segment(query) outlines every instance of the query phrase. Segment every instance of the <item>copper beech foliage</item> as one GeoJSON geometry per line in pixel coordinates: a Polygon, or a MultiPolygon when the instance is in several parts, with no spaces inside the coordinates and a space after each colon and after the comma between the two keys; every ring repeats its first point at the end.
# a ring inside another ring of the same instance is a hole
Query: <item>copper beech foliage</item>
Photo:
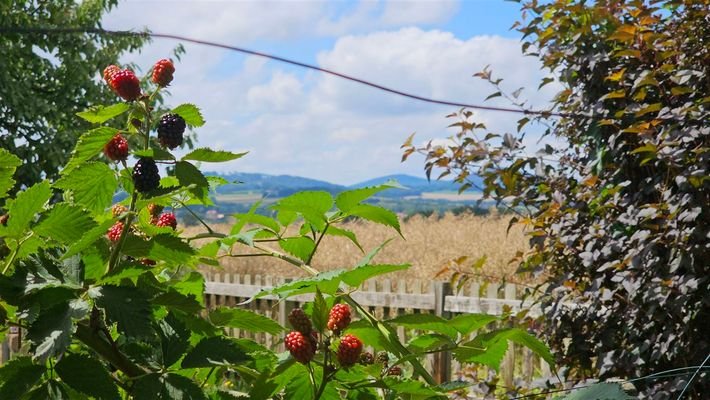
{"type": "MultiPolygon", "coordinates": [[[[528,55],[539,58],[549,75],[539,86],[555,81],[562,87],[549,108],[565,117],[526,114],[518,122],[517,132],[492,133],[467,109],[450,115],[459,130],[446,145],[414,146],[410,138],[404,145],[404,158],[417,151],[426,155],[426,174],[453,175],[463,191],[478,184],[472,177],[481,176],[484,198],[497,200],[512,212],[511,222],[526,226],[530,249],[518,259],[521,271],[546,275],[546,288],[540,295],[544,313],[544,332],[570,379],[589,377],[611,377],[632,378],[674,368],[689,368],[679,375],[635,381],[642,398],[669,398],[684,391],[695,399],[710,390],[707,369],[700,371],[690,383],[691,375],[710,353],[708,330],[710,273],[710,123],[710,4],[706,1],[561,1],[527,1],[522,6],[524,19],[513,27],[523,34],[522,50],[528,55]],[[542,130],[557,145],[532,148],[523,145],[522,136],[542,130]]],[[[518,91],[508,94],[501,88],[502,82],[489,68],[475,75],[496,87],[491,97],[505,96],[522,110],[528,110],[518,91]]]]}

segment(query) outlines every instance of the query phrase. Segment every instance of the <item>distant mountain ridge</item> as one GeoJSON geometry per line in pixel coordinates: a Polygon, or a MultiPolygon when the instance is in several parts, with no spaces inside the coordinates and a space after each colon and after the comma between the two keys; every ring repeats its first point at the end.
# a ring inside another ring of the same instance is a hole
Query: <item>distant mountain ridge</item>
{"type": "Polygon", "coordinates": [[[336,184],[325,181],[290,175],[273,175],[258,173],[209,173],[205,175],[217,175],[231,182],[242,182],[240,183],[232,183],[219,187],[217,191],[220,194],[225,194],[248,191],[253,192],[260,192],[266,195],[280,197],[289,195],[298,191],[309,190],[323,190],[335,194],[350,189],[379,185],[391,180],[395,180],[407,189],[394,189],[379,193],[386,197],[402,197],[420,194],[426,192],[455,192],[461,186],[451,181],[430,181],[426,179],[404,174],[394,174],[371,179],[349,186],[336,184]]]}

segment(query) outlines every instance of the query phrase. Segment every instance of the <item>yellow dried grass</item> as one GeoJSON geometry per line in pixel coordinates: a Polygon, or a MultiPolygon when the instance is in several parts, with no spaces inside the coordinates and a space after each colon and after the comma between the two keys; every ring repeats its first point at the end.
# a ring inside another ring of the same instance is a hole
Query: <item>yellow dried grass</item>
{"type": "MultiPolygon", "coordinates": [[[[375,258],[376,263],[411,263],[410,269],[387,275],[391,279],[419,280],[448,279],[449,273],[437,277],[437,273],[451,260],[463,256],[469,257],[465,267],[483,255],[487,256],[487,261],[479,272],[493,281],[524,282],[529,278],[515,274],[516,265],[510,262],[517,252],[526,250],[526,241],[522,229],[515,226],[506,234],[509,217],[496,215],[483,216],[446,214],[441,218],[416,216],[401,223],[403,239],[392,228],[364,221],[345,222],[341,227],[353,231],[366,253],[388,239],[393,239],[375,258]]],[[[347,238],[327,236],[322,242],[311,264],[316,268],[323,271],[337,268],[352,267],[365,255],[347,238]]],[[[300,270],[283,261],[269,257],[243,257],[239,258],[222,258],[223,272],[240,274],[302,277],[300,270]]],[[[189,236],[203,231],[200,226],[186,228],[185,235],[189,236]]],[[[228,223],[212,227],[218,231],[226,232],[232,227],[228,223]]],[[[238,245],[242,253],[250,253],[246,247],[238,245]]],[[[265,243],[276,249],[282,251],[273,243],[265,243]]]]}

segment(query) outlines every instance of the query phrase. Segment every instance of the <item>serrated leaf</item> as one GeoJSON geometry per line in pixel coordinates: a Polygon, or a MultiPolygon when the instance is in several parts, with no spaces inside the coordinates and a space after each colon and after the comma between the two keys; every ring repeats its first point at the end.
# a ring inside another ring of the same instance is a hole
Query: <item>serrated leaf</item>
{"type": "Polygon", "coordinates": [[[68,162],[62,171],[62,176],[75,168],[80,166],[100,154],[105,146],[117,133],[117,129],[106,127],[100,127],[84,133],[80,136],[68,162]]]}
{"type": "Polygon", "coordinates": [[[55,380],[48,380],[38,387],[34,389],[25,396],[22,400],[73,400],[67,392],[64,384],[55,380]]]}
{"type": "Polygon", "coordinates": [[[136,381],[133,391],[133,400],[206,400],[205,394],[199,386],[192,380],[184,376],[171,373],[163,375],[155,374],[150,374],[142,377],[136,381]]]}
{"type": "Polygon", "coordinates": [[[343,282],[353,287],[358,287],[363,284],[367,280],[376,276],[402,270],[410,268],[410,264],[369,264],[365,265],[359,266],[342,274],[341,278],[343,282]]]}
{"type": "Polygon", "coordinates": [[[0,224],[0,236],[19,238],[28,229],[36,214],[41,211],[51,196],[51,191],[49,183],[46,180],[36,184],[24,191],[20,192],[14,200],[8,201],[8,213],[10,217],[5,228],[0,224]]]}
{"type": "Polygon", "coordinates": [[[281,333],[284,329],[276,322],[271,319],[248,310],[237,308],[233,308],[219,307],[209,313],[209,319],[215,326],[224,327],[236,328],[254,332],[265,332],[274,335],[281,333]]]}
{"type": "Polygon", "coordinates": [[[391,211],[384,208],[367,204],[359,204],[350,209],[349,214],[355,216],[377,223],[394,228],[401,236],[399,220],[396,214],[391,211]]]}
{"type": "Polygon", "coordinates": [[[63,260],[81,252],[101,238],[105,236],[108,229],[113,225],[114,221],[112,220],[106,220],[83,235],[78,241],[71,245],[67,251],[62,257],[63,260]]]}
{"type": "Polygon", "coordinates": [[[358,262],[357,267],[358,267],[370,264],[374,258],[386,245],[390,243],[393,239],[392,240],[391,238],[386,240],[378,246],[373,249],[364,257],[358,262]]]}
{"type": "Polygon", "coordinates": [[[197,313],[203,309],[202,305],[192,296],[185,295],[175,290],[170,290],[161,294],[160,294],[152,299],[152,303],[156,305],[163,306],[170,310],[179,310],[188,313],[197,313]]]}
{"type": "Polygon", "coordinates": [[[448,324],[454,328],[463,336],[480,329],[492,322],[496,321],[500,318],[492,315],[480,314],[460,314],[448,321],[448,324]]]}
{"type": "Polygon", "coordinates": [[[205,121],[198,107],[192,104],[186,103],[178,106],[171,111],[171,112],[179,115],[185,120],[186,124],[192,127],[200,127],[204,125],[205,121]]]}
{"type": "Polygon", "coordinates": [[[322,294],[318,289],[314,299],[313,310],[311,314],[311,318],[314,328],[319,332],[324,332],[327,324],[329,313],[329,307],[322,294]]]}
{"type": "MultiPolygon", "coordinates": [[[[33,358],[37,360],[45,360],[50,357],[63,353],[66,348],[71,344],[71,338],[75,330],[72,318],[81,318],[88,310],[75,307],[68,302],[64,301],[48,309],[42,311],[38,318],[31,324],[27,332],[27,338],[32,342],[33,358]]],[[[77,304],[81,306],[83,303],[72,302],[71,304],[77,304]]]]}
{"type": "Polygon", "coordinates": [[[589,399],[610,400],[630,400],[634,398],[624,391],[622,386],[618,383],[599,382],[588,387],[576,390],[572,390],[569,394],[563,397],[556,397],[555,400],[585,400],[589,399]]]}
{"type": "Polygon", "coordinates": [[[16,357],[0,368],[0,399],[19,399],[33,387],[45,371],[45,366],[33,364],[29,357],[16,357]]]}
{"type": "Polygon", "coordinates": [[[194,271],[183,277],[181,281],[177,282],[171,282],[171,287],[176,290],[185,295],[192,295],[204,307],[204,292],[205,284],[203,275],[194,271]]]}
{"type": "Polygon", "coordinates": [[[286,398],[295,400],[298,399],[313,399],[314,397],[313,388],[310,382],[309,373],[301,364],[296,364],[293,368],[296,368],[304,370],[301,373],[295,374],[286,386],[285,391],[286,398]]]}
{"type": "Polygon", "coordinates": [[[8,191],[14,186],[15,182],[13,178],[16,168],[22,164],[22,161],[16,156],[4,149],[0,148],[0,199],[7,195],[8,191]]]}
{"type": "Polygon", "coordinates": [[[280,212],[286,211],[300,214],[303,218],[321,232],[325,228],[325,224],[327,220],[325,214],[333,207],[334,201],[330,193],[323,191],[302,191],[289,196],[282,199],[270,208],[280,212]]]}
{"type": "Polygon", "coordinates": [[[203,339],[190,351],[186,354],[181,364],[182,368],[194,368],[211,367],[217,365],[236,365],[251,360],[251,357],[232,340],[222,337],[212,337],[203,339]]]}
{"type": "Polygon", "coordinates": [[[187,263],[192,256],[196,254],[194,249],[187,243],[180,238],[171,234],[161,234],[154,237],[150,240],[150,250],[148,254],[150,258],[177,264],[187,263]]]}
{"type": "Polygon", "coordinates": [[[163,365],[166,369],[171,366],[180,359],[187,349],[189,345],[190,332],[186,327],[184,323],[175,317],[172,312],[158,322],[158,332],[160,336],[163,365]]]}
{"type": "Polygon", "coordinates": [[[278,222],[272,218],[263,215],[251,213],[237,213],[232,215],[240,224],[240,229],[236,232],[232,232],[233,235],[239,232],[243,226],[243,224],[257,224],[265,227],[275,233],[280,232],[280,226],[278,222]]]}
{"type": "Polygon", "coordinates": [[[89,290],[89,296],[95,300],[96,306],[105,310],[107,318],[111,321],[117,323],[117,327],[120,332],[128,336],[135,337],[143,337],[150,336],[152,332],[152,316],[150,304],[147,295],[136,287],[105,285],[106,286],[94,287],[89,290]]]}
{"type": "Polygon", "coordinates": [[[309,261],[310,256],[315,248],[315,242],[308,237],[302,236],[300,237],[296,237],[279,240],[279,245],[283,250],[305,262],[309,261]]]}
{"type": "Polygon", "coordinates": [[[83,206],[91,211],[95,214],[99,214],[112,204],[113,196],[118,186],[118,180],[115,174],[108,165],[98,162],[87,162],[71,171],[58,180],[54,186],[71,192],[75,203],[83,206]]]}
{"type": "Polygon", "coordinates": [[[444,347],[453,347],[456,343],[449,336],[441,334],[425,334],[421,335],[417,335],[408,342],[408,346],[413,352],[418,353],[435,350],[444,347]]]}
{"type": "Polygon", "coordinates": [[[345,237],[347,238],[357,246],[360,251],[364,253],[364,249],[361,246],[357,239],[357,237],[354,232],[331,225],[329,225],[325,232],[327,235],[345,237]]]}
{"type": "Polygon", "coordinates": [[[110,106],[94,106],[84,111],[75,113],[76,115],[91,123],[100,124],[118,116],[128,111],[131,107],[128,103],[118,103],[110,106]]]}
{"type": "Polygon", "coordinates": [[[342,192],[338,194],[334,202],[341,211],[348,212],[355,206],[366,200],[372,196],[382,191],[392,188],[398,188],[403,189],[405,188],[395,181],[391,180],[381,185],[356,189],[342,192]]]}
{"type": "Polygon", "coordinates": [[[231,161],[242,157],[247,154],[247,152],[241,153],[235,153],[227,151],[218,150],[214,150],[207,148],[199,148],[192,151],[183,157],[182,156],[182,160],[190,160],[206,162],[222,162],[231,161]]]}
{"type": "Polygon", "coordinates": [[[35,227],[34,231],[41,236],[67,244],[76,242],[87,232],[96,227],[96,224],[90,216],[81,207],[72,205],[65,203],[59,203],[54,206],[44,219],[35,227]]]}
{"type": "Polygon", "coordinates": [[[94,358],[84,354],[78,354],[76,353],[65,356],[55,365],[55,370],[63,382],[75,390],[98,399],[120,399],[118,390],[107,370],[101,362],[94,358]]]}
{"type": "Polygon", "coordinates": [[[181,186],[187,186],[194,185],[194,187],[190,189],[190,193],[198,200],[205,204],[210,204],[211,202],[208,195],[209,193],[209,183],[200,170],[190,163],[186,161],[178,161],[175,166],[175,175],[180,183],[181,186]]]}
{"type": "Polygon", "coordinates": [[[341,281],[340,276],[346,271],[342,269],[338,269],[322,272],[314,276],[300,279],[280,285],[269,290],[262,290],[252,299],[256,299],[271,294],[278,296],[281,298],[285,298],[299,294],[310,293],[315,293],[317,289],[326,294],[332,295],[336,293],[339,285],[341,281]]]}
{"type": "Polygon", "coordinates": [[[455,358],[461,362],[471,362],[480,363],[489,366],[497,371],[504,356],[508,348],[508,340],[524,346],[531,350],[543,359],[550,365],[554,365],[554,360],[550,351],[544,344],[534,337],[523,330],[518,328],[509,328],[494,331],[479,335],[472,340],[461,345],[453,351],[455,358]]]}
{"type": "Polygon", "coordinates": [[[401,326],[412,329],[431,331],[443,334],[453,338],[457,338],[457,330],[448,324],[449,321],[432,314],[405,314],[389,320],[387,322],[391,324],[401,326]]]}

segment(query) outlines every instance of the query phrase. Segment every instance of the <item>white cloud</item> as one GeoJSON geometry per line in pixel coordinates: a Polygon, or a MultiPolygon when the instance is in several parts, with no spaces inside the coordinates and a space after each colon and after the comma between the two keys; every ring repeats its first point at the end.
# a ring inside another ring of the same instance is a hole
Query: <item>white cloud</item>
{"type": "MultiPolygon", "coordinates": [[[[452,121],[443,117],[457,108],[422,103],[315,72],[301,74],[256,57],[236,58],[223,50],[190,45],[177,68],[176,77],[171,89],[170,103],[195,102],[203,109],[208,124],[197,131],[200,145],[235,151],[251,151],[247,157],[225,164],[207,164],[205,168],[223,171],[235,170],[308,176],[340,183],[352,183],[380,175],[403,172],[423,176],[422,158],[413,157],[405,164],[400,163],[402,142],[413,132],[417,132],[417,140],[444,138],[455,131],[445,128],[452,121]]],[[[269,3],[189,2],[127,2],[106,22],[106,28],[119,28],[160,22],[152,29],[237,44],[267,39],[297,43],[310,35],[336,34],[336,29],[347,33],[317,55],[317,62],[321,66],[418,95],[480,104],[492,90],[490,86],[471,75],[489,64],[511,92],[521,85],[533,90],[542,75],[534,59],[521,57],[519,41],[495,36],[478,36],[463,41],[449,32],[408,27],[374,31],[370,29],[446,20],[457,7],[455,2],[442,3],[441,10],[428,3],[382,3],[360,2],[352,9],[336,12],[332,3],[292,2],[269,3]],[[157,18],[170,8],[170,17],[157,18]]],[[[514,132],[518,116],[504,113],[476,112],[477,120],[485,122],[491,130],[514,132]]],[[[156,40],[143,54],[132,57],[147,68],[158,58],[164,57],[174,43],[156,40]]],[[[556,90],[550,85],[544,92],[534,94],[533,103],[539,105],[556,90]]]]}

